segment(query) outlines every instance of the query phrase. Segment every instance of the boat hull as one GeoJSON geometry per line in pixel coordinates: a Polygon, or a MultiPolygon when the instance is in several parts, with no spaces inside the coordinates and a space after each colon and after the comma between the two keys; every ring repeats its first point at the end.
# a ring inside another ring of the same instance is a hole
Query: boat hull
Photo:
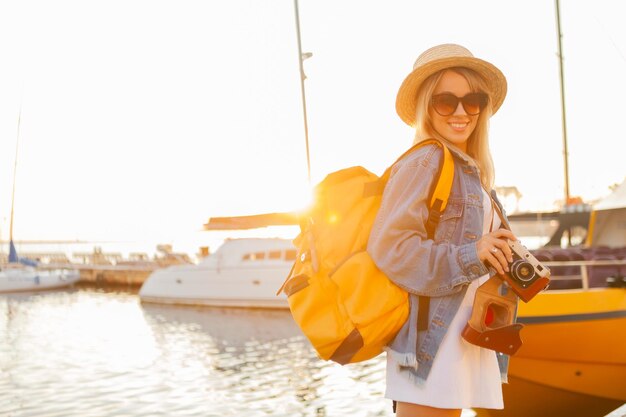
{"type": "Polygon", "coordinates": [[[622,405],[623,401],[608,399],[574,392],[564,389],[560,389],[540,384],[510,375],[508,384],[503,385],[503,393],[505,406],[504,410],[495,410],[475,409],[479,417],[562,417],[582,416],[586,417],[599,416],[605,416],[622,405]]]}
{"type": "Polygon", "coordinates": [[[227,268],[217,269],[198,266],[178,266],[156,271],[151,274],[140,289],[139,295],[142,302],[170,304],[257,308],[288,308],[287,300],[283,293],[277,297],[276,292],[289,273],[291,265],[279,265],[246,269],[238,268],[227,268]]]}
{"type": "Polygon", "coordinates": [[[74,284],[79,280],[80,276],[79,271],[66,269],[52,270],[24,269],[6,269],[0,272],[0,293],[5,293],[35,291],[46,290],[66,287],[74,284]]]}
{"type": "Polygon", "coordinates": [[[581,415],[588,417],[603,416],[626,402],[626,293],[626,289],[603,289],[550,291],[540,294],[529,303],[520,305],[519,322],[526,324],[522,332],[524,344],[517,354],[511,358],[509,372],[509,383],[503,386],[505,410],[477,410],[480,416],[548,416],[553,417],[581,415]]]}

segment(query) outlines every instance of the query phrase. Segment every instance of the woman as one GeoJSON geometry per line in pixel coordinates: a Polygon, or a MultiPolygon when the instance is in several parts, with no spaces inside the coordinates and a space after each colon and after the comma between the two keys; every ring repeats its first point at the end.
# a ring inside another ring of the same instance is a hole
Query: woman
{"type": "Polygon", "coordinates": [[[506,239],[516,239],[512,232],[500,228],[500,218],[493,206],[494,171],[488,143],[488,121],[501,105],[506,94],[506,79],[494,65],[474,57],[467,49],[458,45],[446,44],[429,49],[418,58],[411,73],[405,79],[397,95],[396,108],[402,120],[415,128],[415,143],[434,137],[447,145],[454,157],[455,174],[449,200],[432,239],[428,239],[425,224],[428,214],[427,198],[442,156],[442,150],[433,144],[420,147],[395,165],[384,193],[382,204],[370,236],[368,251],[379,268],[391,279],[410,293],[410,317],[387,350],[387,398],[394,400],[398,416],[459,416],[463,408],[503,408],[501,383],[506,381],[508,357],[468,343],[460,335],[470,316],[475,290],[493,274],[506,272],[512,255],[506,239]],[[418,311],[428,314],[428,327],[418,329],[418,311]],[[419,308],[428,300],[428,309],[419,308]]]}

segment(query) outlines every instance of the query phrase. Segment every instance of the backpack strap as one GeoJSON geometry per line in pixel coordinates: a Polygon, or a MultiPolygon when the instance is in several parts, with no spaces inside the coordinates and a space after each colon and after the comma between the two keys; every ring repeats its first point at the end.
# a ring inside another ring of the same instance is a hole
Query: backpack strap
{"type": "Polygon", "coordinates": [[[440,165],[437,176],[437,180],[434,184],[431,193],[429,209],[429,216],[426,225],[427,236],[432,240],[442,214],[446,207],[451,190],[454,176],[454,164],[452,155],[449,149],[444,145],[439,142],[443,150],[443,159],[440,165]]]}
{"type": "Polygon", "coordinates": [[[371,187],[374,189],[382,190],[388,181],[394,166],[400,161],[415,150],[423,146],[430,144],[434,144],[443,149],[443,158],[441,162],[430,192],[429,209],[429,215],[426,224],[427,238],[432,239],[441,216],[446,207],[451,189],[454,176],[454,163],[452,155],[450,151],[446,145],[437,139],[428,139],[414,145],[401,155],[382,175],[379,182],[378,187],[371,187]]]}
{"type": "MultiPolygon", "coordinates": [[[[441,218],[441,216],[446,207],[451,189],[454,176],[454,162],[450,150],[443,143],[436,141],[443,148],[443,157],[437,175],[437,181],[435,181],[431,194],[429,209],[429,215],[425,226],[428,238],[433,240],[435,231],[441,218]]],[[[430,297],[423,296],[419,296],[417,331],[428,330],[428,323],[430,304],[430,297]]]]}
{"type": "MultiPolygon", "coordinates": [[[[429,144],[434,144],[442,148],[443,152],[443,158],[441,162],[434,182],[430,191],[429,214],[425,226],[428,238],[432,240],[442,214],[446,207],[451,190],[454,176],[454,163],[452,155],[447,146],[438,140],[434,139],[429,139],[413,146],[398,158],[394,164],[385,171],[382,178],[386,184],[393,166],[407,155],[419,147],[429,144]]],[[[429,322],[430,297],[424,296],[418,296],[418,312],[417,331],[427,330],[429,322]]]]}
{"type": "MultiPolygon", "coordinates": [[[[446,207],[451,190],[454,176],[454,163],[452,155],[450,151],[446,145],[437,139],[428,139],[414,145],[406,151],[390,166],[385,171],[379,180],[366,185],[364,188],[364,197],[382,194],[391,174],[392,169],[398,162],[418,148],[430,144],[434,144],[443,149],[443,158],[438,169],[436,176],[436,181],[433,182],[429,197],[429,214],[425,226],[428,239],[434,239],[434,234],[442,214],[446,207]]],[[[419,300],[418,307],[418,316],[417,331],[428,330],[428,323],[430,303],[430,297],[424,296],[418,296],[419,300]]]]}

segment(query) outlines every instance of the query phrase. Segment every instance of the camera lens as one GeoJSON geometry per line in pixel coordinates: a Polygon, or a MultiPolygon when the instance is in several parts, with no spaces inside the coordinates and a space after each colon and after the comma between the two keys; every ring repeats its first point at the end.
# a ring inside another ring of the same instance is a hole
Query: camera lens
{"type": "Polygon", "coordinates": [[[527,282],[533,279],[535,275],[533,265],[526,261],[519,260],[515,261],[511,264],[511,275],[515,278],[521,281],[527,282]]]}

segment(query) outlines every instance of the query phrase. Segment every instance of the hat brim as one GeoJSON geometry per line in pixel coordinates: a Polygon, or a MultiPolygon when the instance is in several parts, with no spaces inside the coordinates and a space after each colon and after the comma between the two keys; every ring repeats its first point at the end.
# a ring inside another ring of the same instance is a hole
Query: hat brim
{"type": "Polygon", "coordinates": [[[425,64],[412,71],[404,80],[398,92],[396,99],[396,110],[401,119],[410,126],[414,126],[416,117],[417,95],[418,91],[422,84],[428,77],[437,72],[446,69],[456,67],[464,67],[473,70],[484,78],[490,89],[488,92],[491,98],[492,104],[492,114],[495,114],[502,104],[506,95],[507,89],[507,82],[505,77],[499,69],[489,62],[473,57],[449,57],[439,59],[425,64]]]}

